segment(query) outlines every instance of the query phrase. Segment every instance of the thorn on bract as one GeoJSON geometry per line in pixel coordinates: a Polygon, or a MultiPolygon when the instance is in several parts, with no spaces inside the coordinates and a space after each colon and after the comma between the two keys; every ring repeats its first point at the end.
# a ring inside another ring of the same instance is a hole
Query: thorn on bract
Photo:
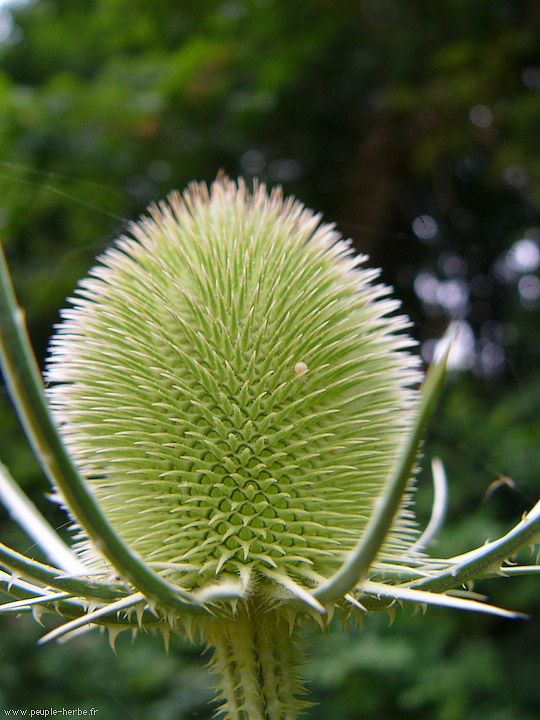
{"type": "Polygon", "coordinates": [[[117,637],[124,628],[113,626],[105,626],[108,633],[108,638],[109,644],[115,655],[117,655],[116,642],[117,637]]]}

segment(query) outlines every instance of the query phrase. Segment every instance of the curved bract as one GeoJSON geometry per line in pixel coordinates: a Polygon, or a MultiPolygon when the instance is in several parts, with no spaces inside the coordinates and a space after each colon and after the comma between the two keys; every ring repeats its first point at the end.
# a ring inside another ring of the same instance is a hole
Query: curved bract
{"type": "Polygon", "coordinates": [[[58,613],[68,621],[45,635],[41,642],[96,626],[107,627],[111,641],[123,628],[199,632],[213,648],[223,713],[235,720],[283,720],[293,718],[303,707],[294,632],[305,616],[324,626],[336,611],[342,617],[388,608],[396,601],[519,616],[449,591],[478,577],[501,573],[538,572],[539,566],[505,566],[505,559],[524,546],[539,543],[540,513],[538,505],[502,538],[449,561],[428,559],[422,549],[444,515],[445,479],[441,462],[434,462],[437,495],[432,521],[419,539],[412,511],[414,465],[425,426],[444,379],[448,344],[418,390],[421,373],[398,304],[338,233],[302,204],[259,185],[252,191],[221,176],[210,188],[195,184],[154,207],[107,251],[77,290],[53,338],[47,369],[47,401],[3,255],[0,251],[0,354],[4,376],[34,451],[72,520],[76,540],[70,549],[59,540],[0,464],[0,500],[47,554],[49,566],[0,545],[0,585],[14,597],[0,612],[58,613]]]}

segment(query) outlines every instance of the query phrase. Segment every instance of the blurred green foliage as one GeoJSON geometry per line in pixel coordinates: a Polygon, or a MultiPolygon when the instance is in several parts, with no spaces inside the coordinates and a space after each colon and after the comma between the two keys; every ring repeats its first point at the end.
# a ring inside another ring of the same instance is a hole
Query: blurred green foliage
{"type": "MultiPolygon", "coordinates": [[[[450,318],[463,324],[462,369],[453,377],[430,428],[423,456],[441,455],[452,484],[448,521],[433,552],[456,555],[508,529],[538,497],[540,414],[540,282],[538,278],[540,231],[540,6],[532,0],[294,0],[155,0],[41,0],[0,14],[0,228],[40,361],[60,307],[101,250],[152,202],[192,179],[212,180],[220,169],[282,186],[333,221],[370,258],[403,301],[426,360],[450,318]],[[492,485],[502,475],[511,481],[492,485]]],[[[510,622],[440,610],[414,615],[406,609],[389,628],[385,617],[367,618],[363,632],[333,628],[323,640],[305,630],[311,662],[303,669],[317,704],[307,714],[314,720],[532,720],[540,715],[540,609],[538,581],[518,579],[480,584],[496,602],[532,614],[531,623],[510,622]]],[[[100,718],[209,718],[210,679],[199,651],[176,639],[167,657],[157,639],[119,637],[117,657],[94,632],[63,646],[35,648],[39,627],[11,617],[0,624],[0,708],[96,707],[100,718]]],[[[4,393],[0,398],[1,456],[50,520],[58,527],[66,520],[43,496],[44,484],[4,393]]],[[[431,498],[428,475],[420,476],[419,515],[425,522],[431,498]]],[[[28,544],[6,518],[1,538],[26,551],[28,544]]]]}

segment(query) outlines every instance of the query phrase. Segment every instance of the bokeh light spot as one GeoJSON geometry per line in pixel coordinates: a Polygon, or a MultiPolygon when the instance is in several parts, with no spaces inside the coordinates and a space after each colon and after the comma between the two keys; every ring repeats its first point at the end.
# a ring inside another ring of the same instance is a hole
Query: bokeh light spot
{"type": "Polygon", "coordinates": [[[257,150],[250,150],[241,155],[240,163],[243,173],[250,175],[255,175],[261,172],[265,168],[266,162],[264,154],[257,150]]]}
{"type": "Polygon", "coordinates": [[[492,124],[493,120],[493,113],[488,106],[481,104],[475,104],[469,111],[469,119],[471,123],[477,127],[486,128],[492,124]]]}
{"type": "Polygon", "coordinates": [[[540,296],[540,279],[534,275],[525,275],[519,280],[518,289],[519,293],[522,299],[526,301],[536,301],[540,296]]]}
{"type": "Polygon", "coordinates": [[[438,232],[438,224],[432,216],[428,215],[420,215],[413,220],[412,229],[415,235],[422,240],[427,241],[433,240],[436,236],[438,232]]]}
{"type": "Polygon", "coordinates": [[[507,259],[512,268],[518,272],[530,273],[536,271],[540,265],[540,250],[536,242],[527,238],[516,241],[509,251],[507,259]]]}
{"type": "Polygon", "coordinates": [[[522,165],[516,163],[506,166],[503,172],[503,176],[505,181],[508,185],[517,189],[523,188],[528,183],[528,174],[522,165]]]}
{"type": "Polygon", "coordinates": [[[523,84],[530,89],[535,90],[540,90],[540,67],[536,66],[529,66],[523,69],[521,76],[523,84]]]}
{"type": "Polygon", "coordinates": [[[468,312],[468,285],[462,280],[454,279],[440,283],[437,292],[437,301],[449,314],[455,317],[462,317],[468,312]]]}
{"type": "Polygon", "coordinates": [[[432,273],[426,272],[420,272],[415,279],[414,284],[414,289],[416,294],[423,302],[431,304],[437,303],[438,288],[440,284],[437,278],[432,273]]]}

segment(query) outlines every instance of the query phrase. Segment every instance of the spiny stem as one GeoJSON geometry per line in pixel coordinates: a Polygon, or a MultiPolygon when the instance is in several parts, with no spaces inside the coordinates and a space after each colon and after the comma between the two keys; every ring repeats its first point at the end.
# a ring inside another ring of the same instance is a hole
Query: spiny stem
{"type": "Polygon", "coordinates": [[[0,543],[0,566],[11,571],[14,576],[19,576],[45,586],[70,593],[75,596],[80,596],[108,601],[112,601],[125,597],[127,591],[120,583],[110,582],[93,581],[89,578],[65,575],[55,568],[31,559],[0,543]]]}
{"type": "Polygon", "coordinates": [[[522,519],[520,523],[502,537],[454,559],[450,567],[435,575],[415,582],[411,584],[411,588],[431,591],[439,593],[464,584],[495,568],[499,569],[501,563],[527,545],[538,545],[540,541],[540,500],[522,519]]]}
{"type": "Polygon", "coordinates": [[[297,699],[302,687],[297,675],[298,649],[289,629],[286,619],[278,610],[262,611],[253,601],[242,605],[236,615],[229,619],[204,621],[204,632],[207,642],[214,648],[213,663],[214,669],[220,678],[218,688],[219,697],[223,701],[220,710],[227,720],[294,720],[306,703],[297,699]]]}

